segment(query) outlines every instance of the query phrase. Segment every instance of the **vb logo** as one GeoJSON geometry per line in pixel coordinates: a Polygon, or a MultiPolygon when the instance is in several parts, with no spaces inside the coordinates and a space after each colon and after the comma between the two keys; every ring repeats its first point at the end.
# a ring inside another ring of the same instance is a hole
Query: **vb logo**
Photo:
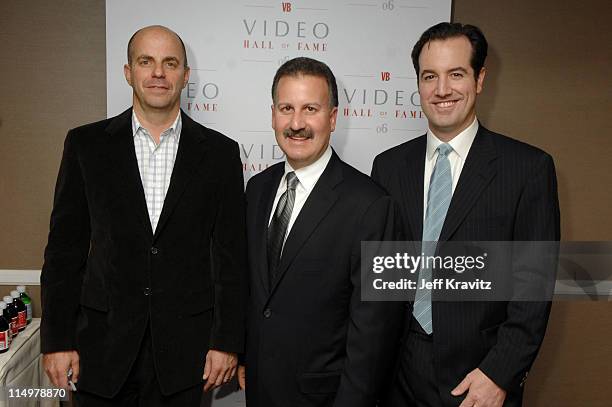
{"type": "Polygon", "coordinates": [[[381,72],[381,80],[384,81],[390,81],[390,72],[381,72]]]}
{"type": "Polygon", "coordinates": [[[292,8],[292,6],[290,2],[282,2],[282,11],[286,13],[287,13],[291,12],[292,8]]]}

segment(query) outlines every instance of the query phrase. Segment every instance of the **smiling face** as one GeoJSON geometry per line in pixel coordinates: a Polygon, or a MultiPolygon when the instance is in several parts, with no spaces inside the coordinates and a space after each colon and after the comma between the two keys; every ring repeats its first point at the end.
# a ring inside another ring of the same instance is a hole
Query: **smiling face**
{"type": "Polygon", "coordinates": [[[131,50],[131,63],[124,66],[124,72],[127,81],[133,89],[133,101],[134,107],[137,111],[146,112],[154,111],[159,112],[177,112],[180,106],[180,96],[182,89],[186,86],[189,76],[189,69],[184,66],[185,62],[182,46],[178,37],[171,31],[158,27],[150,27],[142,30],[134,37],[131,50]]]}
{"type": "Polygon", "coordinates": [[[277,143],[286,155],[287,160],[293,169],[298,169],[314,163],[328,148],[331,132],[335,131],[337,108],[330,106],[329,92],[326,80],[322,77],[309,75],[298,75],[296,76],[284,76],[277,83],[275,103],[272,107],[272,126],[275,131],[277,143]]]}
{"type": "Polygon", "coordinates": [[[444,141],[449,141],[470,125],[476,116],[475,107],[477,95],[481,92],[485,75],[485,69],[483,68],[476,79],[470,63],[472,52],[471,44],[466,37],[461,36],[442,40],[434,40],[427,43],[423,48],[419,57],[420,70],[419,75],[419,90],[422,109],[428,120],[429,127],[438,138],[444,141]]]}

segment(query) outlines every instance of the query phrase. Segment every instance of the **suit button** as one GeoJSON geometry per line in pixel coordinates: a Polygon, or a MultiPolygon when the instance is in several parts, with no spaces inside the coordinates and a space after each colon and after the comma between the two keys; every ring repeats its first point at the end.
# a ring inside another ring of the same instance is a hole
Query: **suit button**
{"type": "Polygon", "coordinates": [[[158,250],[156,247],[152,247],[150,250],[151,254],[156,255],[157,255],[159,251],[158,250]]]}
{"type": "Polygon", "coordinates": [[[268,308],[266,308],[263,313],[264,318],[266,318],[267,319],[271,317],[271,310],[268,308]]]}
{"type": "Polygon", "coordinates": [[[149,296],[151,293],[151,289],[148,287],[146,287],[143,291],[143,292],[145,296],[149,296]]]}

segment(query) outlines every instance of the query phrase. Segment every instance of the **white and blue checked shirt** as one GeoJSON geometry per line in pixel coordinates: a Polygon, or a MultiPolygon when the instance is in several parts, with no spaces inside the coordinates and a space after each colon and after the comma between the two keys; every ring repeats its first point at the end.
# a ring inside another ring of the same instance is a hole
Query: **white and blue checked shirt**
{"type": "Polygon", "coordinates": [[[169,186],[178,148],[182,124],[180,111],[170,128],[166,129],[160,136],[160,143],[156,144],[148,130],[141,125],[133,111],[132,118],[132,123],[135,151],[152,229],[155,232],[169,186]]]}

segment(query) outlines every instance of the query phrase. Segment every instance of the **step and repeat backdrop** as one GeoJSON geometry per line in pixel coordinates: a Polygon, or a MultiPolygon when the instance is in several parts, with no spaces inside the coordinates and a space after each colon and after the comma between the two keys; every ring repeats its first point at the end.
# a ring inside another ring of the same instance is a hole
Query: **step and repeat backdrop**
{"type": "Polygon", "coordinates": [[[326,62],[337,77],[339,91],[339,108],[337,129],[332,136],[332,145],[342,158],[363,172],[369,173],[374,156],[381,151],[422,134],[426,128],[426,122],[420,107],[415,74],[410,57],[412,47],[422,31],[437,22],[450,20],[451,0],[357,0],[263,1],[184,0],[175,2],[143,0],[120,1],[108,0],[106,5],[107,73],[107,115],[113,116],[125,110],[131,103],[131,90],[123,76],[127,43],[134,31],[146,25],[159,24],[167,26],[177,32],[185,42],[191,71],[189,83],[182,93],[182,109],[196,120],[229,136],[240,144],[245,180],[282,159],[283,154],[276,144],[271,126],[271,99],[270,90],[274,73],[285,60],[298,56],[307,56],[326,62]]]}
{"type": "MultiPolygon", "coordinates": [[[[426,28],[438,22],[450,20],[451,0],[356,0],[264,1],[184,0],[173,2],[154,0],[107,0],[106,5],[107,76],[107,114],[110,118],[131,106],[131,91],[123,75],[128,40],[137,29],[152,24],[165,25],[179,34],[186,45],[191,74],[188,85],[182,92],[181,108],[194,119],[231,137],[240,144],[245,179],[284,159],[284,155],[276,144],[271,126],[271,84],[275,72],[284,61],[297,56],[308,56],[327,63],[337,77],[339,92],[338,126],[332,137],[332,145],[343,159],[365,173],[369,173],[373,159],[379,152],[425,133],[426,121],[420,107],[416,79],[410,56],[412,46],[426,28]]],[[[222,389],[207,403],[217,407],[243,405],[244,393],[222,389]]]]}

